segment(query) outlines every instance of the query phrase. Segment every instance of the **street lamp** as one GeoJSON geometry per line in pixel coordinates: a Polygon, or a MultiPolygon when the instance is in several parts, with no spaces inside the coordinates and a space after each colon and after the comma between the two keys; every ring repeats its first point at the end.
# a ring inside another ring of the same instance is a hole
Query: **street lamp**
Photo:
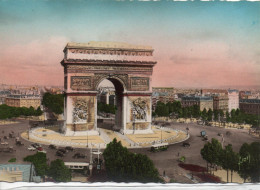
{"type": "Polygon", "coordinates": [[[87,132],[87,148],[88,146],[88,130],[87,132]]]}
{"type": "Polygon", "coordinates": [[[162,142],[162,127],[161,129],[161,144],[162,142]]]}

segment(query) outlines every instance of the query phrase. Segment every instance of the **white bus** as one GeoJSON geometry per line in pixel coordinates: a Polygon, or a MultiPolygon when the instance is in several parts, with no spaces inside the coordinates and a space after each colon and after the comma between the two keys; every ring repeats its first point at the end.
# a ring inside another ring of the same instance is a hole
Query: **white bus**
{"type": "Polygon", "coordinates": [[[169,145],[168,143],[162,143],[158,144],[155,144],[151,146],[151,151],[154,152],[167,150],[169,145]]]}

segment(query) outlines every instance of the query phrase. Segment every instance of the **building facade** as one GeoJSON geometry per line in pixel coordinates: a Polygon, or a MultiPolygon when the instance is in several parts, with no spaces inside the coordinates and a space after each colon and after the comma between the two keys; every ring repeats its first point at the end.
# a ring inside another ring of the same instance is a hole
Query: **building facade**
{"type": "Polygon", "coordinates": [[[0,181],[11,182],[37,182],[37,183],[41,182],[41,178],[40,176],[36,176],[36,173],[35,168],[33,164],[0,164],[0,181]]]}
{"type": "Polygon", "coordinates": [[[260,115],[260,99],[241,99],[239,103],[239,107],[241,110],[242,111],[248,114],[260,115]]]}
{"type": "Polygon", "coordinates": [[[228,100],[229,98],[228,103],[228,111],[231,112],[233,108],[234,109],[238,109],[239,107],[239,94],[238,90],[228,90],[228,100]]]}
{"type": "Polygon", "coordinates": [[[223,110],[225,112],[229,110],[228,107],[228,100],[229,100],[227,95],[222,96],[218,95],[214,95],[213,98],[213,110],[223,110]]]}
{"type": "Polygon", "coordinates": [[[173,102],[174,100],[174,90],[175,92],[174,88],[166,87],[153,87],[152,90],[153,91],[152,94],[152,106],[153,112],[156,108],[157,102],[159,101],[165,104],[167,104],[169,102],[173,102]]]}
{"type": "Polygon", "coordinates": [[[183,97],[182,98],[181,103],[182,107],[189,107],[194,105],[198,105],[199,106],[201,111],[205,110],[203,109],[209,110],[209,109],[213,110],[213,101],[212,97],[202,96],[185,96],[183,97]]]}
{"type": "Polygon", "coordinates": [[[41,100],[40,96],[28,95],[19,95],[15,94],[17,95],[11,95],[7,96],[5,100],[5,104],[12,107],[26,107],[28,108],[32,106],[35,110],[36,109],[40,106],[41,106],[41,100]]]}

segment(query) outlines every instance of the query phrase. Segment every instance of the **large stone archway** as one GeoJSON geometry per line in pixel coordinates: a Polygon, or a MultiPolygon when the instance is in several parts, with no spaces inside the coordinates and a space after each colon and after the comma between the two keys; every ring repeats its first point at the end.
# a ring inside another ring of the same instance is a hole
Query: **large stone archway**
{"type": "Polygon", "coordinates": [[[119,106],[116,116],[116,125],[124,134],[135,133],[148,133],[152,132],[151,127],[151,119],[152,115],[151,104],[151,79],[153,68],[156,63],[153,59],[153,48],[146,46],[137,46],[125,43],[105,42],[90,42],[88,43],[68,43],[64,50],[64,58],[61,63],[64,68],[65,107],[65,118],[66,122],[63,129],[66,135],[85,134],[93,135],[98,133],[97,126],[97,88],[102,80],[107,79],[111,81],[115,86],[117,101],[119,106]]]}

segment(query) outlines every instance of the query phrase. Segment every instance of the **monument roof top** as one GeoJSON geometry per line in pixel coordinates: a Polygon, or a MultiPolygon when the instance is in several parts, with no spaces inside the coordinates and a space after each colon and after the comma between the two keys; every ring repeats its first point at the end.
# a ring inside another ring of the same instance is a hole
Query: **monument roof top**
{"type": "Polygon", "coordinates": [[[81,43],[69,42],[66,47],[67,48],[99,48],[116,49],[128,49],[145,50],[153,50],[151,46],[149,46],[135,45],[122,42],[115,42],[99,41],[100,42],[95,41],[91,41],[87,43],[81,43]]]}

